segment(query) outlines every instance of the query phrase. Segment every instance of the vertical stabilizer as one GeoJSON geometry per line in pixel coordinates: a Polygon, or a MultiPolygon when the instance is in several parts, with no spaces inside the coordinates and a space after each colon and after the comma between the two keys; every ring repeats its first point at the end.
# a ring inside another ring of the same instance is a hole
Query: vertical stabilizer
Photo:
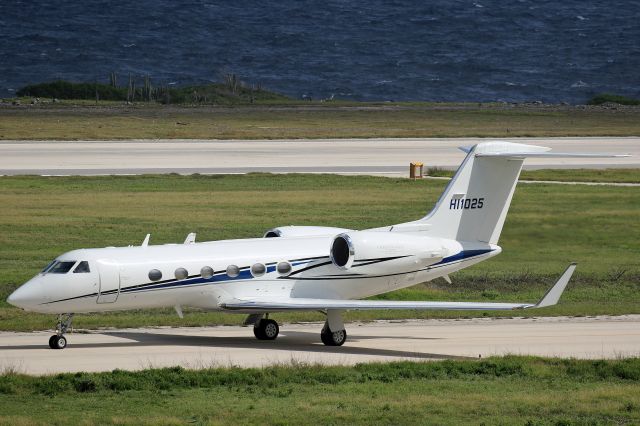
{"type": "Polygon", "coordinates": [[[423,232],[429,236],[464,241],[497,244],[500,236],[524,160],[528,157],[569,158],[599,158],[628,157],[626,154],[551,153],[550,148],[523,144],[496,141],[480,143],[471,147],[460,147],[468,154],[433,209],[428,215],[417,221],[395,225],[388,229],[394,232],[423,232]]]}
{"type": "MultiPolygon", "coordinates": [[[[429,224],[427,232],[429,236],[472,242],[477,241],[493,244],[497,243],[502,230],[524,159],[523,153],[544,153],[550,148],[503,142],[485,142],[474,146],[460,148],[468,154],[433,209],[428,215],[412,224],[429,224]],[[519,153],[521,156],[494,156],[498,154],[503,155],[509,153],[519,153]]],[[[404,226],[401,225],[393,230],[401,231],[404,226]]]]}
{"type": "Polygon", "coordinates": [[[497,142],[488,142],[479,144],[469,149],[467,156],[431,213],[421,220],[430,224],[430,235],[464,241],[479,241],[493,244],[497,244],[524,160],[522,158],[481,156],[477,154],[487,154],[493,152],[523,151],[540,152],[549,148],[497,142]]]}

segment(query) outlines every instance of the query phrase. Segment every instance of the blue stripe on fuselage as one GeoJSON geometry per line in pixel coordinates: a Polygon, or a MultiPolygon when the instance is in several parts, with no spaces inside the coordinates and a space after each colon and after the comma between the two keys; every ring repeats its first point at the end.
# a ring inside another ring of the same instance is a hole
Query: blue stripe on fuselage
{"type": "Polygon", "coordinates": [[[454,255],[445,258],[439,262],[431,266],[441,265],[444,264],[477,256],[488,253],[494,251],[494,249],[480,249],[476,250],[464,250],[454,255]]]}

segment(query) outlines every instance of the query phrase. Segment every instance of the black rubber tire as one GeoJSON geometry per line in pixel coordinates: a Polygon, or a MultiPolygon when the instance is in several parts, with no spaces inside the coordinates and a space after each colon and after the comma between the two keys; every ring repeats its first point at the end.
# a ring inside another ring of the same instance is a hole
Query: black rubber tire
{"type": "Polygon", "coordinates": [[[253,330],[255,337],[259,340],[265,340],[266,338],[263,333],[263,329],[261,326],[261,322],[264,320],[260,320],[254,324],[253,330]]]}
{"type": "Polygon", "coordinates": [[[274,340],[278,337],[279,333],[279,327],[276,321],[271,319],[262,319],[254,325],[254,334],[258,340],[274,340]]]}
{"type": "Polygon", "coordinates": [[[52,335],[49,340],[49,347],[52,349],[56,349],[56,347],[54,341],[59,336],[55,335],[52,335]]]}
{"type": "Polygon", "coordinates": [[[342,346],[346,342],[347,338],[347,334],[346,330],[342,330],[337,332],[332,332],[326,322],[321,332],[321,339],[323,343],[327,346],[342,346]]]}

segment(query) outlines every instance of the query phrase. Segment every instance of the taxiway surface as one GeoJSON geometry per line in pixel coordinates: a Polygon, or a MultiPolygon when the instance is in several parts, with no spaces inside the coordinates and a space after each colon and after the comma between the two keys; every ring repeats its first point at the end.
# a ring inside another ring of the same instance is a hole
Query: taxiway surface
{"type": "Polygon", "coordinates": [[[50,350],[46,344],[51,333],[45,332],[23,333],[0,332],[0,368],[10,368],[29,374],[86,371],[109,371],[115,369],[137,370],[147,368],[179,365],[190,368],[237,366],[250,367],[292,363],[331,364],[351,365],[356,363],[407,360],[419,361],[484,357],[505,354],[590,358],[614,358],[628,356],[640,356],[640,314],[627,316],[586,318],[546,317],[537,318],[387,321],[347,324],[348,340],[343,347],[327,347],[320,343],[319,332],[323,324],[282,324],[280,337],[275,341],[256,341],[250,327],[124,329],[68,334],[69,346],[63,350],[50,350]]]}
{"type": "MultiPolygon", "coordinates": [[[[206,174],[259,172],[282,173],[304,172],[310,173],[370,174],[379,175],[406,176],[410,162],[423,162],[426,167],[433,166],[456,168],[465,156],[456,147],[466,146],[489,140],[480,138],[452,138],[448,139],[349,139],[317,140],[171,140],[89,141],[0,141],[0,175],[36,174],[41,175],[95,175],[155,173],[206,174]]],[[[559,152],[590,152],[632,154],[630,158],[595,159],[575,158],[551,159],[528,159],[525,168],[608,167],[637,167],[640,163],[640,137],[593,137],[589,138],[517,138],[500,140],[548,146],[559,152]]]]}

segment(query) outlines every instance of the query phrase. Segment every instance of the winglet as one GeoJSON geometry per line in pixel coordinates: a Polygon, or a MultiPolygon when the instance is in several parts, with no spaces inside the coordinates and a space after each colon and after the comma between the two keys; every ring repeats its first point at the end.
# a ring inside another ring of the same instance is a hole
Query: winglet
{"type": "Polygon", "coordinates": [[[532,307],[536,308],[540,308],[550,306],[557,304],[568,283],[574,272],[577,265],[574,261],[568,267],[563,274],[554,285],[543,297],[537,304],[532,307]]]}
{"type": "Polygon", "coordinates": [[[195,243],[196,239],[196,233],[192,233],[194,232],[188,234],[184,242],[184,244],[191,244],[195,243]]]}
{"type": "Polygon", "coordinates": [[[151,234],[147,234],[144,240],[141,245],[143,247],[147,247],[149,243],[150,237],[151,234]]]}

